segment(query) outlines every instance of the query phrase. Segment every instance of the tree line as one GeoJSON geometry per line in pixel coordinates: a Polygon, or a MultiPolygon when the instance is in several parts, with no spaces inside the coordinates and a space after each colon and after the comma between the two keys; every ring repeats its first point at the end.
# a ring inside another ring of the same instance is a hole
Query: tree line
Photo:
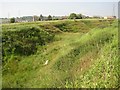
{"type": "MultiPolygon", "coordinates": [[[[33,16],[33,21],[44,21],[57,20],[70,19],[81,19],[85,18],[85,16],[81,14],[72,13],[68,16],[60,16],[56,17],[58,16],[53,16],[49,15],[46,17],[41,14],[40,16],[33,16]]],[[[15,23],[16,22],[16,18],[12,17],[14,18],[10,18],[10,23],[15,23]]]]}

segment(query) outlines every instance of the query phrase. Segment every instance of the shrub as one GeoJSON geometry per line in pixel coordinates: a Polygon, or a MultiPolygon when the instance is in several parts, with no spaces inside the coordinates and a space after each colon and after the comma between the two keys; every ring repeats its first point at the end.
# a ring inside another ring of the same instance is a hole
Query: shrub
{"type": "Polygon", "coordinates": [[[10,23],[15,23],[15,18],[11,18],[10,21],[10,23]]]}
{"type": "Polygon", "coordinates": [[[76,19],[77,17],[78,16],[74,13],[71,13],[69,17],[69,19],[76,19]]]}
{"type": "Polygon", "coordinates": [[[5,32],[4,30],[2,39],[3,49],[3,56],[10,55],[14,53],[14,54],[25,55],[29,55],[35,53],[37,50],[37,46],[40,45],[41,45],[41,46],[46,44],[48,42],[52,41],[53,37],[54,37],[53,35],[48,33],[48,32],[38,29],[40,28],[32,27],[25,27],[20,30],[12,31],[7,31],[5,32]]]}

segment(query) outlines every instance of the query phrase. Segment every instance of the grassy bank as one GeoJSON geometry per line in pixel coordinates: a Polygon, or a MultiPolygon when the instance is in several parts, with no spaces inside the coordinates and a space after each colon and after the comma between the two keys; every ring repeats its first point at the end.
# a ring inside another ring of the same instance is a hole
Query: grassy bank
{"type": "MultiPolygon", "coordinates": [[[[31,29],[26,30],[27,29],[21,29],[21,27],[37,27],[39,31],[42,30],[47,33],[49,34],[49,35],[43,33],[35,34],[36,37],[36,35],[40,36],[42,35],[46,36],[47,39],[51,38],[48,36],[50,35],[54,35],[51,42],[48,42],[43,45],[39,44],[40,45],[36,44],[37,46],[36,52],[29,55],[26,55],[16,54],[16,52],[7,54],[3,57],[6,57],[3,67],[3,87],[8,87],[15,88],[15,87],[19,88],[24,87],[29,88],[27,87],[34,88],[47,88],[52,87],[79,88],[91,88],[115,88],[119,85],[118,80],[119,76],[118,75],[119,71],[118,70],[118,35],[117,21],[97,20],[80,20],[76,21],[66,21],[50,22],[46,22],[20,23],[16,24],[4,25],[2,26],[3,30],[3,34],[4,36],[4,32],[9,32],[12,34],[6,36],[14,36],[16,35],[18,42],[23,43],[23,45],[21,46],[28,45],[24,40],[22,41],[21,40],[22,37],[19,38],[19,31],[24,31],[24,30],[28,31],[31,29]],[[17,30],[18,34],[12,33],[11,32],[16,32],[17,30]],[[44,65],[46,61],[48,61],[47,65],[44,65]]],[[[36,43],[40,42],[43,38],[42,39],[39,38],[33,42],[36,43]]],[[[9,46],[6,46],[5,49],[8,48],[9,50],[9,46]]],[[[25,38],[26,40],[31,38],[25,38]]],[[[8,45],[6,42],[4,45],[8,45]]],[[[46,43],[46,41],[48,40],[44,39],[46,43]]],[[[16,45],[16,42],[13,43],[16,45]]],[[[34,29],[33,32],[35,31],[34,29]]],[[[27,47],[30,48],[32,47],[27,47]]]]}

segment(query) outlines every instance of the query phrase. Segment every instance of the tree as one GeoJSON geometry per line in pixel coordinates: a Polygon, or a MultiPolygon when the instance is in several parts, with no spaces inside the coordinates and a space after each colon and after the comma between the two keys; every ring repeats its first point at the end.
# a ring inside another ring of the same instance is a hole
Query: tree
{"type": "Polygon", "coordinates": [[[48,17],[48,20],[52,20],[52,16],[50,14],[48,17]]]}
{"type": "Polygon", "coordinates": [[[77,14],[77,19],[82,19],[82,17],[83,19],[82,14],[77,14]]]}
{"type": "Polygon", "coordinates": [[[10,19],[10,23],[15,23],[15,18],[14,17],[10,19]]]}
{"type": "Polygon", "coordinates": [[[43,21],[43,18],[42,13],[39,18],[39,21],[43,21]]]}
{"type": "Polygon", "coordinates": [[[77,17],[78,16],[74,13],[71,13],[69,17],[69,19],[76,19],[77,17]]]}

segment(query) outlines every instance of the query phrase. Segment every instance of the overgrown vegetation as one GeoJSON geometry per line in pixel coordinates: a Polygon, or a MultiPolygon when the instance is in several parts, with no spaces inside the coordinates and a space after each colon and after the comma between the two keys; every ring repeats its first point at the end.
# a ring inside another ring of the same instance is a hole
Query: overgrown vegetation
{"type": "Polygon", "coordinates": [[[54,36],[54,35],[47,32],[38,28],[34,27],[29,27],[29,28],[24,27],[19,30],[11,31],[4,31],[3,34],[2,39],[3,51],[2,49],[3,53],[3,62],[6,61],[7,61],[9,55],[10,57],[12,54],[17,55],[30,55],[35,53],[36,52],[39,45],[41,46],[46,44],[47,43],[52,41],[54,36]]]}
{"type": "Polygon", "coordinates": [[[10,23],[15,23],[15,18],[11,18],[10,21],[10,23]]]}
{"type": "Polygon", "coordinates": [[[25,23],[16,24],[4,25],[2,26],[3,30],[3,49],[4,53],[3,60],[4,64],[3,65],[3,87],[20,88],[24,88],[28,87],[35,88],[50,88],[48,87],[55,88],[92,88],[116,88],[120,85],[118,80],[120,71],[118,69],[119,64],[118,55],[118,21],[98,20],[82,20],[74,21],[70,20],[70,21],[45,22],[25,23]],[[48,60],[48,65],[43,64],[48,60]],[[20,28],[24,25],[23,29],[20,28]]]}

